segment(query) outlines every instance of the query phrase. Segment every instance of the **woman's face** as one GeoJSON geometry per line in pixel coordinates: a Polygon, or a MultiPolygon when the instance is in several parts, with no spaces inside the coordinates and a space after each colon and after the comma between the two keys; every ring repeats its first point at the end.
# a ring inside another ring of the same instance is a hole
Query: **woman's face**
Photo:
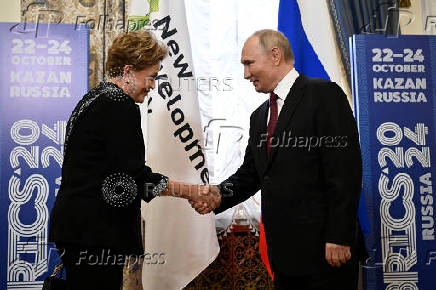
{"type": "Polygon", "coordinates": [[[127,93],[133,98],[136,103],[140,103],[144,102],[146,96],[150,90],[155,88],[155,78],[157,77],[160,67],[160,61],[156,64],[145,68],[145,69],[141,70],[125,69],[125,78],[128,82],[127,89],[127,93]]]}

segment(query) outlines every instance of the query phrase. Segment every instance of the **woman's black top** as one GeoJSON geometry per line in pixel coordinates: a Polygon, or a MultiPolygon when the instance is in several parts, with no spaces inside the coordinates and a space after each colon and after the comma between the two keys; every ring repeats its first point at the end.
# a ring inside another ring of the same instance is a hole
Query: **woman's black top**
{"type": "Polygon", "coordinates": [[[141,219],[140,204],[142,199],[148,202],[157,195],[167,186],[168,178],[160,174],[154,173],[145,164],[145,151],[141,125],[140,111],[134,100],[115,84],[108,82],[103,82],[87,93],[77,105],[68,121],[64,146],[64,159],[62,169],[62,181],[50,217],[49,240],[59,244],[77,247],[86,247],[110,249],[125,254],[143,254],[141,238],[141,219]]]}

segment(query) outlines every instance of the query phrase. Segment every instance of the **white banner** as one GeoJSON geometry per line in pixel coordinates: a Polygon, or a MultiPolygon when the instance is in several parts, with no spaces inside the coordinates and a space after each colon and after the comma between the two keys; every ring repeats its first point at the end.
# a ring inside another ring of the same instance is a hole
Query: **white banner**
{"type": "MultiPolygon", "coordinates": [[[[184,1],[132,0],[129,16],[131,29],[142,27],[151,31],[168,46],[170,56],[163,61],[156,85],[156,89],[149,93],[147,144],[148,165],[156,172],[162,173],[175,180],[199,184],[208,181],[209,177],[203,145],[203,140],[196,86],[196,81],[194,77],[189,34],[187,27],[184,1]]],[[[159,197],[143,207],[143,217],[145,221],[145,253],[150,255],[150,260],[145,259],[142,278],[143,289],[182,289],[200,273],[215,259],[219,252],[219,247],[216,234],[214,213],[202,216],[194,211],[186,200],[172,197],[159,197]],[[161,258],[153,260],[153,255],[161,258]]]]}

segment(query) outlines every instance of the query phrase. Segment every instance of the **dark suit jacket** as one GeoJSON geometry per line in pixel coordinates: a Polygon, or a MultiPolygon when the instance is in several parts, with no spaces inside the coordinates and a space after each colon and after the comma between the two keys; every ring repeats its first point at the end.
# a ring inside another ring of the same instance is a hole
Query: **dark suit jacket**
{"type": "Polygon", "coordinates": [[[223,195],[221,206],[214,212],[220,212],[241,202],[261,189],[262,217],[265,228],[269,259],[273,271],[277,271],[290,275],[305,275],[325,270],[328,265],[325,260],[325,243],[330,242],[346,245],[352,245],[355,237],[357,213],[361,184],[361,157],[357,127],[345,95],[338,85],[332,82],[320,79],[313,79],[300,75],[292,87],[281,110],[275,130],[269,156],[266,147],[266,132],[269,100],[254,111],[250,119],[250,135],[243,163],[237,171],[219,186],[223,195]]]}
{"type": "Polygon", "coordinates": [[[74,110],[67,125],[64,162],[62,168],[62,182],[51,212],[49,230],[49,240],[66,247],[110,249],[119,253],[132,254],[143,254],[141,234],[141,215],[140,208],[141,198],[149,202],[154,196],[150,191],[165,178],[157,173],[153,173],[149,167],[145,166],[145,153],[143,137],[141,129],[139,108],[130,96],[125,94],[119,87],[112,83],[102,82],[83,97],[74,110]]]}

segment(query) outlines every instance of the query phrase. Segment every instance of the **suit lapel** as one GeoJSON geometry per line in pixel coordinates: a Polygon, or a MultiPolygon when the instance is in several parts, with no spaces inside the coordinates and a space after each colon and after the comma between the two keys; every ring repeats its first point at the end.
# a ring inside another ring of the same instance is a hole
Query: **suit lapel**
{"type": "MultiPolygon", "coordinates": [[[[292,118],[299,103],[303,94],[303,89],[305,82],[306,78],[304,75],[300,74],[291,88],[287,96],[279,115],[279,117],[273,134],[274,138],[282,138],[283,132],[289,123],[292,118]]],[[[270,148],[270,153],[268,154],[267,163],[265,170],[269,167],[278,149],[278,145],[270,148]]],[[[289,132],[285,132],[285,134],[289,134],[289,132]]]]}
{"type": "Polygon", "coordinates": [[[266,140],[267,128],[267,120],[269,107],[269,103],[267,100],[262,106],[259,112],[259,118],[257,118],[257,131],[259,139],[258,140],[256,145],[257,147],[259,143],[260,145],[260,159],[263,165],[263,168],[266,164],[267,160],[267,151],[266,144],[267,143],[262,140],[266,140]]]}

